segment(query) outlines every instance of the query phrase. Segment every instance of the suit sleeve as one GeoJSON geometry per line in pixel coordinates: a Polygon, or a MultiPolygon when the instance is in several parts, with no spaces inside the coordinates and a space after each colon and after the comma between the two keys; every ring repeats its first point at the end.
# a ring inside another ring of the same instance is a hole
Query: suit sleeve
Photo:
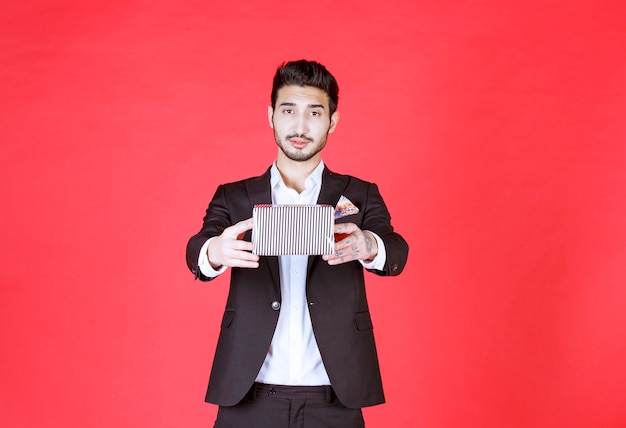
{"type": "Polygon", "coordinates": [[[400,274],[404,268],[408,257],[408,245],[402,236],[395,232],[391,222],[391,218],[388,210],[376,185],[371,183],[368,187],[366,206],[361,229],[371,231],[375,233],[381,238],[384,243],[386,251],[386,262],[383,270],[368,270],[379,275],[386,276],[394,276],[400,274]]]}
{"type": "Polygon", "coordinates": [[[186,252],[186,257],[187,265],[196,278],[205,281],[209,281],[215,278],[203,275],[199,267],[198,263],[200,252],[207,240],[213,237],[219,236],[225,228],[231,226],[233,222],[229,213],[225,189],[224,185],[220,185],[215,194],[207,209],[200,232],[190,238],[187,245],[186,252]]]}

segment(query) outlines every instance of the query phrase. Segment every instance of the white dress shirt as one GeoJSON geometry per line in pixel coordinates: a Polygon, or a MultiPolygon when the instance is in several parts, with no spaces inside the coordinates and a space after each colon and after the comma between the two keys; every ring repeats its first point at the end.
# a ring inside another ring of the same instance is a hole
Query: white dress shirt
{"type": "MultiPolygon", "coordinates": [[[[306,280],[308,255],[293,255],[291,256],[279,256],[281,299],[279,318],[268,353],[255,381],[262,383],[299,386],[330,385],[315,338],[308,309],[306,293],[306,280]]],[[[275,164],[270,168],[272,204],[313,204],[317,202],[321,187],[324,164],[321,162],[306,180],[304,192],[300,193],[286,186],[275,164]]],[[[200,252],[199,267],[204,275],[211,277],[217,276],[224,271],[225,266],[215,271],[208,261],[207,252],[209,239],[200,252]]],[[[361,263],[368,269],[382,269],[387,258],[383,241],[374,233],[378,246],[378,254],[371,263],[361,263]]]]}

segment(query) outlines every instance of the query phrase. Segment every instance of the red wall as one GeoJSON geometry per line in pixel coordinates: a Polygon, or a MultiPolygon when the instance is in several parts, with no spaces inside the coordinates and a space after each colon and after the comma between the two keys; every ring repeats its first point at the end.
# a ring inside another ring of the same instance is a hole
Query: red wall
{"type": "Polygon", "coordinates": [[[0,189],[2,238],[0,248],[0,419],[5,427],[211,427],[216,409],[202,402],[228,283],[226,277],[210,284],[195,283],[184,262],[185,240],[199,229],[205,207],[218,184],[263,172],[277,152],[265,117],[274,68],[285,59],[313,58],[327,65],[340,81],[342,119],[323,156],[330,168],[378,183],[393,215],[394,224],[411,244],[410,260],[404,274],[396,278],[369,277],[369,290],[388,403],[365,411],[369,427],[477,428],[506,427],[626,427],[626,118],[626,8],[621,1],[454,0],[385,2],[321,0],[313,3],[169,1],[41,1],[5,2],[0,13],[0,189]]]}

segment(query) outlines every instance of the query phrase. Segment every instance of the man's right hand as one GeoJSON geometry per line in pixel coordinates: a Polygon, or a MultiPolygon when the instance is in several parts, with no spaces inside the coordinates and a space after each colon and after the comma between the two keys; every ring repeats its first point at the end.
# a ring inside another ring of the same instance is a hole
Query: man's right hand
{"type": "Polygon", "coordinates": [[[258,264],[259,256],[251,253],[253,246],[251,242],[241,240],[246,231],[251,230],[253,226],[253,222],[251,218],[239,222],[223,230],[222,234],[210,241],[207,251],[207,257],[212,267],[217,270],[222,266],[249,268],[256,268],[260,265],[258,264]]]}

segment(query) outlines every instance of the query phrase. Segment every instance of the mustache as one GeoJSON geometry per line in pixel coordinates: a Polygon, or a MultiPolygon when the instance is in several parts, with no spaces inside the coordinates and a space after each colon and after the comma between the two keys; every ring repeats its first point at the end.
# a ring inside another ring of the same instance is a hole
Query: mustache
{"type": "Polygon", "coordinates": [[[289,140],[293,138],[298,138],[303,139],[307,141],[312,142],[314,141],[313,138],[308,137],[306,134],[292,134],[285,137],[287,138],[285,139],[289,140]]]}

